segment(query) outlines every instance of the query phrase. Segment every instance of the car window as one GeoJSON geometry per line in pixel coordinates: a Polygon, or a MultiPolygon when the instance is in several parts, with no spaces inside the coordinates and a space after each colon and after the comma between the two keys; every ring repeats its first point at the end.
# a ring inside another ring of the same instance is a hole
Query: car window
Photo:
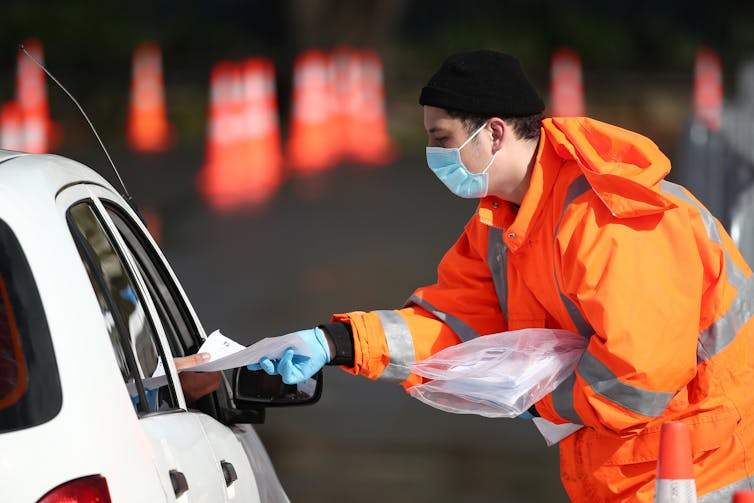
{"type": "Polygon", "coordinates": [[[103,201],[108,214],[120,233],[134,258],[160,316],[168,340],[174,355],[181,356],[195,353],[202,341],[201,337],[187,306],[173,279],[166,269],[161,258],[157,256],[152,245],[138,228],[134,222],[116,206],[103,201]]]}
{"type": "MultiPolygon", "coordinates": [[[[164,260],[158,253],[152,243],[130,216],[117,206],[103,199],[103,204],[135,261],[159,315],[169,344],[174,355],[183,356],[196,353],[203,341],[200,330],[185,297],[167,267],[164,260]]],[[[190,404],[191,408],[201,411],[222,421],[224,410],[231,406],[225,389],[222,385],[219,389],[190,404]]]]}
{"type": "Polygon", "coordinates": [[[91,202],[82,202],[70,207],[68,214],[69,220],[82,260],[87,271],[105,321],[120,370],[136,408],[141,413],[154,412],[159,409],[179,407],[173,386],[168,378],[169,393],[160,393],[158,402],[157,390],[144,389],[143,379],[153,376],[160,362],[165,356],[137,288],[125,262],[99,219],[91,202]]]}
{"type": "Polygon", "coordinates": [[[0,275],[0,408],[5,408],[17,401],[23,393],[26,386],[26,367],[23,355],[21,351],[21,345],[15,318],[4,279],[0,275]]]}
{"type": "Polygon", "coordinates": [[[55,417],[62,407],[62,395],[58,370],[49,329],[40,296],[30,268],[20,244],[8,224],[0,220],[0,432],[15,430],[39,425],[55,417]]]}

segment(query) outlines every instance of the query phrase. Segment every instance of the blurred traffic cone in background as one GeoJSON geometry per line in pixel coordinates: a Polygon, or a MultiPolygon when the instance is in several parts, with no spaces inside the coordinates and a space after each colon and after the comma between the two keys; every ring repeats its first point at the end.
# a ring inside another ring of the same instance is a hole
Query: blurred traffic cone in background
{"type": "Polygon", "coordinates": [[[359,126],[352,131],[358,136],[352,141],[354,146],[351,151],[351,156],[358,162],[371,165],[384,165],[394,161],[398,149],[389,134],[386,114],[385,101],[383,69],[381,58],[376,52],[364,49],[361,53],[361,88],[360,109],[357,113],[359,126]]]}
{"type": "Polygon", "coordinates": [[[245,61],[242,66],[242,98],[243,102],[241,134],[241,161],[245,164],[244,176],[239,182],[243,188],[245,204],[254,205],[262,204],[273,196],[282,181],[282,154],[275,82],[275,70],[272,62],[265,58],[253,58],[245,61]]]}
{"type": "Polygon", "coordinates": [[[210,206],[221,211],[230,211],[241,205],[243,198],[243,192],[240,182],[243,178],[244,167],[242,161],[241,142],[238,141],[241,136],[243,104],[242,97],[243,92],[240,71],[236,64],[228,61],[221,61],[212,68],[210,79],[210,96],[205,157],[205,163],[198,175],[197,181],[198,189],[210,206]]]}
{"type": "Polygon", "coordinates": [[[663,424],[661,429],[659,455],[657,464],[654,503],[689,503],[696,502],[696,490],[693,469],[693,463],[690,433],[686,424],[678,421],[671,421],[663,424]]]}
{"type": "Polygon", "coordinates": [[[732,503],[754,503],[754,490],[743,490],[735,493],[732,500],[732,503]]]}
{"type": "Polygon", "coordinates": [[[168,122],[166,108],[165,99],[161,49],[156,43],[147,42],[138,46],[133,56],[130,103],[127,130],[127,140],[130,147],[135,151],[151,153],[161,152],[167,150],[173,142],[173,130],[168,122]]]}
{"type": "Polygon", "coordinates": [[[573,50],[565,48],[555,50],[551,59],[551,79],[550,84],[551,98],[550,102],[551,116],[556,117],[581,117],[585,115],[584,95],[581,62],[578,54],[573,50]]]}
{"type": "Polygon", "coordinates": [[[9,101],[4,103],[0,109],[0,148],[11,150],[24,150],[23,114],[21,109],[17,102],[9,101]]]}
{"type": "MultiPolygon", "coordinates": [[[[43,70],[20,49],[17,54],[16,99],[22,114],[22,128],[23,144],[20,150],[33,153],[48,153],[54,139],[56,144],[58,139],[53,137],[56,133],[59,137],[59,131],[55,131],[50,116],[46,88],[46,76],[43,70]]],[[[44,64],[43,48],[40,42],[35,39],[25,40],[23,45],[26,49],[40,64],[44,64]]]]}
{"type": "Polygon", "coordinates": [[[306,175],[317,173],[333,166],[337,161],[339,138],[333,134],[332,121],[333,93],[326,55],[322,51],[310,50],[299,55],[294,62],[294,79],[292,95],[292,108],[289,132],[285,150],[286,163],[295,173],[306,175]]]}
{"type": "Polygon", "coordinates": [[[711,131],[717,131],[721,128],[722,116],[723,94],[721,64],[719,56],[712,49],[702,48],[697,51],[695,62],[694,97],[694,111],[696,120],[711,131]]]}
{"type": "Polygon", "coordinates": [[[331,144],[334,155],[338,157],[339,161],[350,161],[357,152],[359,147],[359,142],[364,136],[364,131],[361,130],[360,117],[364,95],[363,89],[361,61],[358,52],[347,46],[339,46],[330,53],[329,65],[333,93],[331,97],[332,110],[331,131],[331,144]]]}
{"type": "Polygon", "coordinates": [[[150,207],[140,209],[144,220],[144,222],[150,234],[156,243],[160,243],[162,235],[162,221],[161,216],[157,210],[157,209],[150,207]]]}

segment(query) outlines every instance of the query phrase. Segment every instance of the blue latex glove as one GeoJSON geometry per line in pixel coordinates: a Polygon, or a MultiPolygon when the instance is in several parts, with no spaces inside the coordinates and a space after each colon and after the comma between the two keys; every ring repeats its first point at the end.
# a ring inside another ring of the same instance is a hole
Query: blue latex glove
{"type": "Polygon", "coordinates": [[[319,328],[312,328],[281,336],[280,337],[290,339],[290,346],[279,359],[273,359],[266,357],[261,358],[258,363],[248,365],[249,370],[263,370],[271,375],[280,374],[284,383],[289,384],[296,384],[304,381],[316,373],[327,363],[331,360],[328,343],[323,331],[319,328]]]}

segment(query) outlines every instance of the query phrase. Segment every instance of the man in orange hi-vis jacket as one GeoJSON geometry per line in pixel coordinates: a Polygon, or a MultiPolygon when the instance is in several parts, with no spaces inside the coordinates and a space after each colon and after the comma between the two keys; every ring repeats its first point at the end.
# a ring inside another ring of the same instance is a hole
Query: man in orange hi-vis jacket
{"type": "Polygon", "coordinates": [[[281,358],[263,358],[252,367],[283,375],[285,382],[300,382],[327,364],[341,365],[351,373],[398,382],[407,388],[422,381],[408,366],[449,346],[488,334],[533,327],[561,328],[580,333],[589,343],[571,376],[532,408],[531,412],[557,424],[569,422],[585,426],[560,442],[562,482],[573,501],[652,501],[661,423],[682,420],[691,430],[695,479],[700,501],[729,501],[733,493],[754,483],[754,394],[749,390],[754,377],[751,271],[719,222],[686,189],[665,180],[671,164],[652,141],[638,134],[588,118],[542,118],[543,104],[515,57],[482,49],[449,56],[421,91],[429,168],[457,195],[481,200],[464,231],[439,264],[437,284],[417,289],[402,309],[336,314],[328,324],[286,335],[292,346],[281,358]]]}

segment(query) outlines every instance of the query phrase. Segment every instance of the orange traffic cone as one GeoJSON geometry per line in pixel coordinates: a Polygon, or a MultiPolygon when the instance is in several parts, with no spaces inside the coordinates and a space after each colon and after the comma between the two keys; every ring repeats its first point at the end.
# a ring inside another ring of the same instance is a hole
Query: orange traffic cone
{"type": "Polygon", "coordinates": [[[694,97],[694,109],[696,119],[711,131],[720,130],[722,119],[723,94],[721,64],[719,56],[712,49],[702,48],[697,51],[695,62],[694,97]]]}
{"type": "Polygon", "coordinates": [[[24,150],[23,117],[23,113],[17,102],[13,101],[9,101],[4,103],[0,109],[0,148],[11,150],[24,150]]]}
{"type": "Polygon", "coordinates": [[[754,503],[754,491],[750,490],[742,490],[744,491],[739,491],[735,493],[733,498],[732,503],[754,503]]]}
{"type": "Polygon", "coordinates": [[[252,205],[262,204],[272,197],[282,181],[282,155],[275,85],[275,73],[273,63],[265,58],[247,59],[242,66],[243,102],[241,138],[243,152],[241,158],[246,168],[242,182],[245,203],[252,205]]]}
{"type": "MultiPolygon", "coordinates": [[[[49,151],[53,129],[50,119],[46,88],[46,77],[43,70],[19,49],[17,57],[16,100],[22,113],[23,144],[21,150],[33,153],[45,153],[49,151]]],[[[24,41],[24,47],[40,64],[44,64],[43,52],[41,43],[35,39],[24,41]]]]}
{"type": "Polygon", "coordinates": [[[313,174],[331,167],[337,162],[338,140],[332,133],[332,89],[326,54],[320,51],[310,50],[299,55],[294,62],[294,80],[292,96],[292,110],[289,135],[286,145],[286,162],[294,172],[301,174],[313,174]]]}
{"type": "Polygon", "coordinates": [[[555,117],[580,117],[585,115],[584,96],[581,63],[579,56],[575,51],[567,48],[560,48],[553,53],[551,61],[551,115],[555,117]]]}
{"type": "Polygon", "coordinates": [[[395,159],[398,150],[396,145],[389,135],[385,105],[383,66],[380,56],[372,50],[363,50],[361,54],[362,84],[363,93],[361,101],[362,107],[360,117],[359,146],[352,154],[358,162],[373,165],[386,165],[395,159]]]}
{"type": "Polygon", "coordinates": [[[690,433],[686,424],[679,421],[671,421],[663,424],[661,429],[660,444],[656,478],[654,503],[689,503],[696,502],[696,489],[693,470],[693,463],[690,433]]]}
{"type": "Polygon", "coordinates": [[[332,126],[331,144],[337,155],[341,161],[353,161],[358,154],[361,143],[365,139],[366,133],[361,127],[361,117],[364,95],[362,75],[361,60],[359,53],[349,47],[341,46],[334,49],[330,56],[330,70],[333,84],[332,109],[332,126]]]}
{"type": "Polygon", "coordinates": [[[243,177],[243,165],[239,139],[241,136],[243,103],[242,98],[242,85],[239,67],[234,62],[223,61],[216,64],[211,71],[210,84],[210,98],[205,163],[197,179],[200,191],[209,205],[220,211],[230,211],[240,206],[243,199],[243,193],[240,181],[243,177]]]}
{"type": "Polygon", "coordinates": [[[156,43],[146,42],[137,47],[133,56],[133,62],[130,103],[127,130],[127,141],[131,148],[136,151],[153,153],[167,150],[173,142],[173,129],[168,122],[166,110],[162,64],[162,56],[160,48],[156,43]]]}
{"type": "Polygon", "coordinates": [[[221,62],[214,66],[211,77],[211,92],[206,157],[206,162],[198,178],[199,188],[209,205],[219,211],[232,211],[247,207],[258,207],[272,197],[282,181],[282,156],[273,63],[266,58],[247,59],[241,66],[231,62],[221,62]]]}

